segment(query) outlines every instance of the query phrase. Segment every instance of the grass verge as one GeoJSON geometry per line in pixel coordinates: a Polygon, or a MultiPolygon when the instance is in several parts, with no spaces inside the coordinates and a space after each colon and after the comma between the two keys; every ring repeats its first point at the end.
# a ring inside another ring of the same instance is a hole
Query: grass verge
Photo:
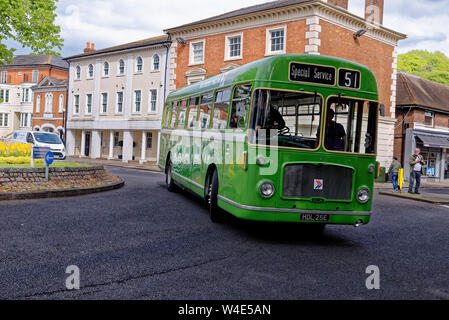
{"type": "MultiPolygon", "coordinates": [[[[71,168],[82,167],[88,167],[92,166],[90,164],[82,163],[71,162],[61,161],[56,161],[49,167],[67,167],[71,168]]],[[[0,163],[0,168],[31,168],[31,167],[30,163],[26,164],[14,164],[0,163]]],[[[36,163],[35,168],[44,168],[45,166],[41,163],[42,164],[37,164],[36,163]]]]}

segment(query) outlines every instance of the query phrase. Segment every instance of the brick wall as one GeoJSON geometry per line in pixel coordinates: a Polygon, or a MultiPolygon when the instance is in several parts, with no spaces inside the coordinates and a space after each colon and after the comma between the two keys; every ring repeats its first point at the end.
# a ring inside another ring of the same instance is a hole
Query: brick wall
{"type": "Polygon", "coordinates": [[[449,116],[446,114],[439,113],[435,113],[435,126],[440,127],[448,128],[449,126],[449,116]]]}
{"type": "Polygon", "coordinates": [[[178,44],[177,50],[176,73],[176,79],[175,84],[178,89],[187,84],[186,73],[189,70],[195,68],[201,68],[206,70],[206,77],[222,73],[220,69],[231,63],[242,65],[261,59],[265,57],[266,43],[266,29],[278,26],[287,26],[287,32],[286,53],[294,53],[303,54],[305,49],[306,39],[305,40],[306,20],[299,20],[291,22],[271,25],[216,35],[198,38],[190,40],[184,45],[178,44]],[[229,61],[224,61],[225,57],[225,45],[226,35],[242,33],[243,37],[242,59],[229,61]],[[189,53],[190,43],[202,39],[206,39],[205,47],[204,64],[189,66],[189,53]]]}
{"type": "Polygon", "coordinates": [[[366,66],[371,69],[374,73],[378,82],[379,98],[380,103],[385,105],[386,116],[391,116],[390,107],[391,109],[392,81],[392,73],[393,55],[394,47],[376,40],[363,36],[354,40],[353,32],[322,20],[320,22],[322,29],[320,36],[321,44],[319,51],[323,55],[334,56],[356,62],[366,66]]]}
{"type": "Polygon", "coordinates": [[[111,175],[101,166],[93,167],[69,168],[50,168],[50,181],[46,183],[45,176],[45,168],[28,169],[16,168],[0,168],[0,192],[38,191],[42,190],[75,189],[111,184],[119,181],[120,179],[111,175]]]}
{"type": "MultiPolygon", "coordinates": [[[[405,122],[409,125],[409,128],[414,128],[416,123],[424,124],[425,110],[421,109],[414,109],[410,110],[410,112],[408,108],[404,109],[396,109],[396,116],[397,122],[395,126],[394,154],[396,156],[401,160],[402,147],[403,139],[405,139],[405,128],[402,133],[402,128],[405,122]],[[405,117],[405,119],[402,118],[405,117]]],[[[434,127],[441,127],[448,128],[449,124],[449,115],[435,112],[434,115],[434,127]]],[[[433,128],[432,126],[427,128],[433,128]]]]}
{"type": "MultiPolygon", "coordinates": [[[[49,90],[44,92],[35,92],[34,96],[33,109],[33,118],[40,118],[44,117],[45,107],[45,96],[48,92],[53,94],[52,109],[52,118],[63,118],[63,112],[59,113],[59,97],[62,93],[63,97],[63,109],[66,108],[67,100],[67,91],[53,91],[49,90]],[[40,109],[37,113],[37,103],[38,95],[40,98],[40,109]]],[[[63,120],[41,119],[33,119],[33,127],[37,126],[41,127],[44,123],[49,123],[53,124],[56,128],[60,127],[64,127],[63,120]]]]}
{"type": "Polygon", "coordinates": [[[343,8],[348,9],[348,0],[329,0],[327,1],[330,5],[331,4],[342,7],[343,8]]]}
{"type": "Polygon", "coordinates": [[[38,77],[37,82],[41,81],[44,77],[49,76],[60,79],[68,79],[68,71],[64,71],[59,69],[52,68],[46,67],[48,68],[28,68],[6,69],[1,69],[7,72],[7,83],[14,85],[20,85],[24,82],[32,82],[32,70],[38,70],[38,77]]]}

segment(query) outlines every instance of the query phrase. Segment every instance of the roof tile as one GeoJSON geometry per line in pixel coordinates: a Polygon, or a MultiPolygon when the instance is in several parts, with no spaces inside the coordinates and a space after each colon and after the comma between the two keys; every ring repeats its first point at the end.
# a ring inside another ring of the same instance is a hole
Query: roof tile
{"type": "Polygon", "coordinates": [[[420,77],[403,72],[398,72],[396,106],[420,106],[442,111],[449,112],[449,86],[422,78],[420,77]]]}

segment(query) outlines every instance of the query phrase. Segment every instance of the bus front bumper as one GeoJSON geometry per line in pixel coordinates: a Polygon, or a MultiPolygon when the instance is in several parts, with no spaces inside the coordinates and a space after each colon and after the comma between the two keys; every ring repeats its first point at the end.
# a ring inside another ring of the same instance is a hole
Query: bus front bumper
{"type": "Polygon", "coordinates": [[[370,222],[371,212],[335,211],[322,211],[310,210],[292,209],[278,208],[258,207],[239,204],[218,195],[218,206],[240,219],[256,221],[277,222],[303,223],[322,224],[335,224],[346,225],[367,224],[370,222]],[[326,217],[326,221],[308,221],[303,219],[306,217],[314,216],[317,215],[321,217],[324,215],[326,217]]]}

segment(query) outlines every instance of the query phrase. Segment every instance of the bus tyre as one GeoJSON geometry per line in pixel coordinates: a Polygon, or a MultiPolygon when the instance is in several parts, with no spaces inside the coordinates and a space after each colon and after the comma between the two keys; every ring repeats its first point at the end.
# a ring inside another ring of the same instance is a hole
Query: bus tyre
{"type": "Polygon", "coordinates": [[[166,183],[168,191],[172,192],[176,191],[176,186],[172,178],[172,165],[170,160],[168,160],[166,171],[166,183]]]}
{"type": "Polygon", "coordinates": [[[218,174],[215,169],[212,175],[213,176],[209,176],[207,185],[206,186],[206,206],[209,210],[210,216],[211,221],[215,223],[220,223],[224,222],[224,217],[219,208],[217,204],[218,194],[218,174]]]}

